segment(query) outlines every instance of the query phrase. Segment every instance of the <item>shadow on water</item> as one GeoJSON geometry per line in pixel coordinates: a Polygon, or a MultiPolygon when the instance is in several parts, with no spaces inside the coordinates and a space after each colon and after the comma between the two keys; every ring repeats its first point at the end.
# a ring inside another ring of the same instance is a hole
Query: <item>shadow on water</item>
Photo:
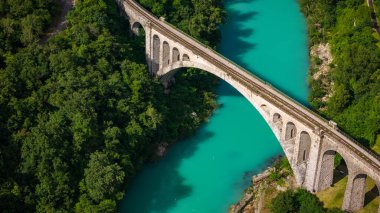
{"type": "Polygon", "coordinates": [[[213,137],[213,133],[206,131],[199,131],[195,138],[191,138],[191,140],[187,140],[175,145],[165,157],[153,164],[145,166],[143,170],[136,176],[130,185],[120,207],[120,212],[125,213],[133,212],[146,213],[155,212],[159,213],[167,212],[171,209],[174,208],[177,202],[191,195],[193,188],[185,183],[185,178],[179,173],[178,169],[184,159],[191,158],[197,150],[199,145],[213,137]]]}
{"type": "MultiPolygon", "coordinates": [[[[257,16],[259,14],[256,12],[252,12],[244,13],[239,10],[230,8],[228,17],[227,24],[222,27],[224,32],[223,37],[223,41],[225,41],[219,49],[219,51],[232,61],[238,64],[243,67],[248,67],[248,65],[243,62],[243,58],[245,54],[255,48],[255,43],[249,42],[249,38],[254,34],[254,30],[249,28],[244,27],[243,24],[257,16]]],[[[223,84],[220,86],[224,88],[219,90],[219,95],[224,96],[240,96],[240,93],[231,87],[223,84]]],[[[245,0],[233,1],[234,4],[239,3],[245,3],[245,0]]]]}
{"type": "MultiPolygon", "coordinates": [[[[253,26],[247,26],[246,23],[256,19],[261,14],[256,11],[245,12],[234,8],[228,8],[229,13],[228,16],[227,25],[222,26],[223,36],[222,40],[223,40],[222,44],[218,50],[226,57],[250,72],[259,78],[265,81],[269,84],[283,92],[304,105],[309,106],[306,98],[294,96],[294,89],[288,86],[284,87],[284,82],[270,78],[265,74],[255,70],[255,63],[247,61],[247,55],[260,44],[252,39],[255,33],[253,26]]],[[[226,83],[222,83],[218,94],[221,96],[240,96],[240,93],[234,89],[224,85],[226,83]]],[[[231,0],[230,3],[234,5],[241,3],[241,4],[250,3],[246,6],[252,6],[252,2],[257,0],[248,1],[244,0],[231,0]]],[[[288,43],[285,41],[277,41],[281,44],[288,43]]],[[[258,60],[253,58],[252,58],[252,60],[258,60]]]]}

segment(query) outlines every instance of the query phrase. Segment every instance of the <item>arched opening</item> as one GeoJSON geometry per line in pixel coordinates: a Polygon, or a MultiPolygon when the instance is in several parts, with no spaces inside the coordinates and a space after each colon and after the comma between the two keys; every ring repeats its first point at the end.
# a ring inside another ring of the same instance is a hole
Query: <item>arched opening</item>
{"type": "Polygon", "coordinates": [[[345,192],[344,203],[342,208],[350,212],[356,211],[362,208],[363,208],[366,189],[366,183],[367,175],[365,174],[358,174],[351,179],[351,178],[348,178],[347,187],[345,192]]]}
{"type": "Polygon", "coordinates": [[[294,123],[290,122],[288,122],[286,126],[286,129],[285,140],[289,140],[295,138],[296,136],[296,127],[294,123]]]}
{"type": "Polygon", "coordinates": [[[180,61],[180,54],[178,49],[177,48],[173,48],[172,59],[173,63],[179,61],[180,61]]]}
{"type": "Polygon", "coordinates": [[[157,72],[159,69],[160,61],[159,63],[160,57],[160,38],[156,35],[154,35],[153,38],[153,55],[152,66],[152,70],[153,74],[157,72]]]}
{"type": "Polygon", "coordinates": [[[309,134],[307,132],[303,131],[300,135],[299,150],[297,160],[298,158],[297,162],[298,164],[303,163],[304,163],[308,160],[310,151],[311,143],[311,138],[309,134]]]}
{"type": "Polygon", "coordinates": [[[263,111],[265,112],[266,116],[268,116],[268,118],[270,114],[269,109],[267,106],[267,105],[264,104],[260,106],[263,111]]]}
{"type": "Polygon", "coordinates": [[[347,174],[347,167],[345,162],[341,155],[337,153],[338,152],[331,150],[327,150],[323,155],[322,160],[320,166],[319,176],[318,187],[318,191],[321,191],[329,187],[343,179],[347,174]]]}
{"type": "Polygon", "coordinates": [[[169,65],[170,63],[170,48],[169,44],[165,41],[163,43],[163,67],[165,67],[169,65]]]}
{"type": "Polygon", "coordinates": [[[375,212],[380,209],[380,193],[379,195],[380,187],[380,183],[376,184],[376,183],[371,177],[367,176],[366,180],[366,184],[364,200],[364,205],[363,212],[375,212]]]}
{"type": "Polygon", "coordinates": [[[273,116],[273,123],[276,128],[277,128],[281,135],[282,129],[282,127],[283,123],[281,115],[277,113],[276,112],[273,116]]]}
{"type": "Polygon", "coordinates": [[[317,189],[318,193],[316,194],[326,207],[333,208],[342,208],[346,188],[348,179],[348,171],[346,163],[342,156],[334,150],[329,150],[323,153],[319,169],[319,178],[317,184],[317,189]]]}
{"type": "MultiPolygon", "coordinates": [[[[140,48],[138,48],[135,49],[134,56],[136,57],[137,61],[138,62],[143,63],[147,61],[146,48],[146,41],[145,30],[142,25],[138,22],[133,22],[135,23],[131,23],[130,28],[129,26],[131,38],[132,39],[134,44],[140,48]]],[[[150,64],[150,59],[148,59],[149,61],[150,64]]]]}
{"type": "Polygon", "coordinates": [[[131,27],[131,29],[132,33],[138,36],[141,36],[145,34],[145,32],[143,26],[138,22],[134,22],[131,27]]]}
{"type": "Polygon", "coordinates": [[[186,54],[184,54],[183,57],[183,61],[190,61],[190,59],[188,55],[186,54]]]}

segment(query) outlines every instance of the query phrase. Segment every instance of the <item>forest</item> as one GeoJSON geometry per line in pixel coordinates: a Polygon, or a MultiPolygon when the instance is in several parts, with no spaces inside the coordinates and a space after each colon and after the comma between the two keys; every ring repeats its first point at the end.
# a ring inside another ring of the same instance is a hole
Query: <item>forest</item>
{"type": "MultiPolygon", "coordinates": [[[[311,88],[309,99],[313,108],[317,110],[326,117],[333,120],[338,123],[339,128],[348,133],[364,145],[371,148],[376,142],[376,138],[380,133],[380,49],[376,44],[379,42],[374,35],[373,25],[370,14],[371,10],[363,0],[299,0],[302,10],[306,17],[308,22],[309,42],[310,47],[315,45],[328,43],[331,47],[333,61],[329,66],[330,70],[326,78],[314,79],[310,76],[309,83],[311,88]],[[323,86],[325,81],[328,81],[328,87],[323,86]],[[323,97],[328,97],[328,100],[323,100],[323,97]]],[[[310,70],[311,76],[315,73],[315,70],[310,70]]]]}
{"type": "MultiPolygon", "coordinates": [[[[214,91],[217,80],[205,73],[195,69],[184,70],[176,75],[176,84],[172,85],[168,93],[164,93],[164,88],[157,79],[150,76],[145,63],[143,38],[136,36],[130,36],[127,19],[121,16],[114,0],[79,0],[67,17],[68,28],[44,43],[40,42],[60,8],[53,0],[0,0],[0,209],[6,212],[115,212],[129,182],[143,164],[156,158],[157,147],[161,144],[170,144],[193,133],[217,106],[214,91]]],[[[189,34],[214,47],[218,44],[220,36],[218,26],[225,21],[225,13],[221,1],[188,0],[158,1],[141,0],[142,4],[159,16],[163,16],[181,29],[189,34]]]]}

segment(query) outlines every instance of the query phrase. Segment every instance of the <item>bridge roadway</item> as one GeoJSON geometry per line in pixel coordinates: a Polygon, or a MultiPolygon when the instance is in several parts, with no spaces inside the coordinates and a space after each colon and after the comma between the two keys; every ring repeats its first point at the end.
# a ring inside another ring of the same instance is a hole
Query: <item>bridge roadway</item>
{"type": "Polygon", "coordinates": [[[248,88],[251,92],[261,96],[269,102],[288,113],[293,117],[298,119],[311,128],[323,135],[325,135],[339,142],[352,151],[363,160],[373,167],[376,171],[380,173],[380,156],[368,149],[344,133],[331,127],[326,120],[309,109],[289,97],[256,76],[247,71],[243,68],[206,46],[202,44],[185,33],[181,32],[171,25],[163,20],[160,20],[142,7],[133,0],[124,0],[131,7],[142,16],[149,20],[149,24],[162,34],[188,48],[195,54],[207,60],[220,69],[226,72],[230,76],[248,88]]]}

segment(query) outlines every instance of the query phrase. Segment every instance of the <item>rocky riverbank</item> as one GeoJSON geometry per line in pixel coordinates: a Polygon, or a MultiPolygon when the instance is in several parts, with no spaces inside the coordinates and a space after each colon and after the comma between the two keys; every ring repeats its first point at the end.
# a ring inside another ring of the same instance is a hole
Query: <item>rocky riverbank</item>
{"type": "Polygon", "coordinates": [[[285,157],[279,156],[274,159],[272,164],[263,172],[252,177],[252,184],[244,193],[240,201],[234,205],[230,209],[230,213],[242,213],[265,212],[269,212],[269,206],[270,202],[279,192],[284,191],[288,189],[293,189],[297,188],[296,182],[289,165],[287,160],[285,157]]]}

